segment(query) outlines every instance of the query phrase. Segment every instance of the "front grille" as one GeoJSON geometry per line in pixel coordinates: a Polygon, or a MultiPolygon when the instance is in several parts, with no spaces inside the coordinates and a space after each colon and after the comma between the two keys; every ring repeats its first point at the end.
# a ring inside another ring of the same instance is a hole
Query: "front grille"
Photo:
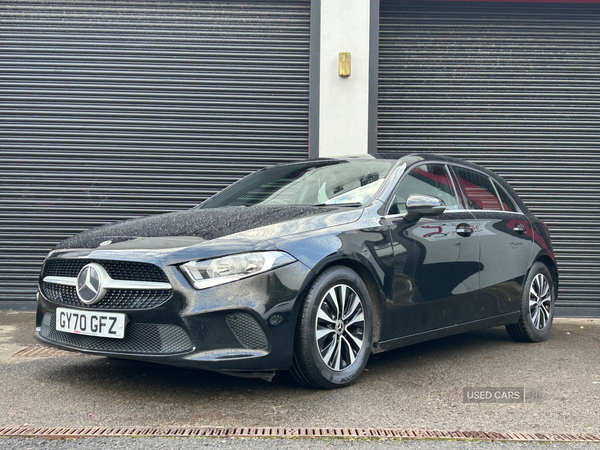
{"type": "Polygon", "coordinates": [[[153,264],[138,262],[85,259],[51,259],[46,262],[43,272],[43,277],[48,276],[77,277],[82,268],[86,265],[92,263],[97,263],[103,266],[111,278],[118,280],[157,282],[168,282],[166,275],[161,268],[153,264]]]}
{"type": "MultiPolygon", "coordinates": [[[[42,294],[53,303],[95,309],[147,309],[159,306],[168,301],[173,296],[173,290],[130,290],[118,289],[108,290],[104,298],[99,302],[91,306],[85,305],[79,300],[75,287],[41,281],[40,286],[42,294]]],[[[42,279],[47,276],[52,276],[76,278],[83,267],[92,262],[102,265],[112,279],[119,280],[168,283],[168,279],[162,269],[152,264],[139,262],[84,259],[51,259],[46,262],[43,271],[42,279]]]]}
{"type": "Polygon", "coordinates": [[[80,301],[77,295],[75,287],[43,282],[41,284],[41,290],[45,297],[52,302],[66,305],[96,309],[146,309],[158,306],[166,302],[172,297],[173,290],[108,290],[104,298],[99,302],[91,306],[86,305],[80,301]]]}
{"type": "Polygon", "coordinates": [[[263,330],[253,317],[247,314],[239,313],[231,314],[226,317],[226,321],[233,333],[241,344],[246,348],[251,349],[266,349],[268,346],[268,340],[263,330]]]}
{"type": "Polygon", "coordinates": [[[83,350],[100,351],[134,354],[168,354],[188,352],[192,350],[192,344],[186,332],[178,326],[162,324],[130,323],[126,326],[124,339],[116,339],[68,333],[56,330],[56,315],[51,313],[45,313],[40,332],[42,337],[56,343],[63,344],[71,348],[83,350]]]}

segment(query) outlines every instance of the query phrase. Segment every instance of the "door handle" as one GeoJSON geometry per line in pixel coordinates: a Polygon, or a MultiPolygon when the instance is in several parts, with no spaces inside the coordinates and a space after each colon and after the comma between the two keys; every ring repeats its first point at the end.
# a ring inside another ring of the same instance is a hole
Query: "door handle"
{"type": "Polygon", "coordinates": [[[514,233],[522,234],[525,233],[526,229],[524,225],[520,223],[513,228],[514,233]]]}
{"type": "Polygon", "coordinates": [[[456,231],[458,235],[464,237],[468,237],[473,233],[473,229],[470,225],[465,223],[462,223],[457,226],[456,231]]]}

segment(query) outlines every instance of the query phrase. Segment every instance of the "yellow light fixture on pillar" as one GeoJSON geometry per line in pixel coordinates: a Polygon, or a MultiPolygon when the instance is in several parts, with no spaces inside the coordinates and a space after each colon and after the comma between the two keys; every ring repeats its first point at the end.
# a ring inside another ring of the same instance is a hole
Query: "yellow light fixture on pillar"
{"type": "Polygon", "coordinates": [[[339,68],[338,72],[340,77],[349,77],[351,74],[351,52],[339,52],[339,68]]]}

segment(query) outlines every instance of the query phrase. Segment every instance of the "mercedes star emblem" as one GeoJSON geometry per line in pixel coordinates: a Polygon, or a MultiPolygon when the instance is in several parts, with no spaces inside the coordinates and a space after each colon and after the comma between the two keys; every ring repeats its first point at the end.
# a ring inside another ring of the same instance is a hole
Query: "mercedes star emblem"
{"type": "Polygon", "coordinates": [[[85,305],[92,305],[98,303],[103,298],[106,293],[106,289],[104,287],[104,281],[108,279],[109,276],[105,269],[100,265],[95,263],[90,263],[82,268],[77,277],[77,286],[76,288],[78,297],[85,305]]]}

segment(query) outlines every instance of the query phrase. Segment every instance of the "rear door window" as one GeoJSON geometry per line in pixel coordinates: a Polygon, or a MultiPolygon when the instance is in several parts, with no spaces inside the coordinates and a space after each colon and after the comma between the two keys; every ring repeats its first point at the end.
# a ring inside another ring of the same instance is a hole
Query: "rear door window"
{"type": "Polygon", "coordinates": [[[468,209],[481,210],[489,210],[502,211],[503,209],[491,180],[487,175],[461,167],[452,167],[455,173],[459,184],[466,196],[468,209]]]}

